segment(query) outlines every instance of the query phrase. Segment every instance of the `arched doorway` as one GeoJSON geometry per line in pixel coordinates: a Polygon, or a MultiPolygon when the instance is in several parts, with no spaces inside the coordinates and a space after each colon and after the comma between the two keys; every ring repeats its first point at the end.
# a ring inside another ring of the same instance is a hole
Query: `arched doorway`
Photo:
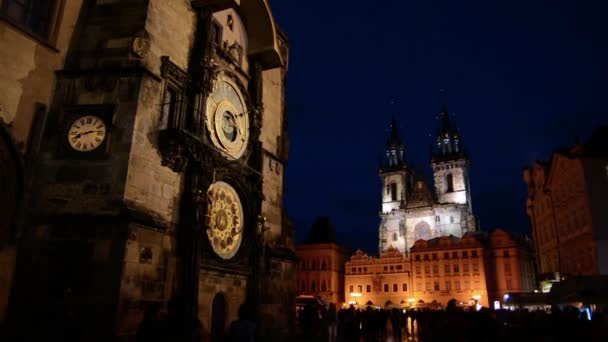
{"type": "Polygon", "coordinates": [[[225,331],[226,309],[226,300],[224,294],[218,292],[215,296],[212,303],[211,322],[211,342],[220,342],[224,340],[225,331]]]}
{"type": "Polygon", "coordinates": [[[432,238],[431,233],[430,226],[426,221],[422,221],[417,224],[416,225],[414,229],[414,235],[415,241],[420,240],[418,239],[428,240],[432,238]]]}

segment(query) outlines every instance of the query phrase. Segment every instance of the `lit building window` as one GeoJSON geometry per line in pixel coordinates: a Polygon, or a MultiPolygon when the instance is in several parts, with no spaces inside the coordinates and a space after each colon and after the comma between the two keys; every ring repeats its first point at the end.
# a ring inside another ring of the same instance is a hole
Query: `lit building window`
{"type": "Polygon", "coordinates": [[[384,292],[389,292],[389,285],[388,284],[384,284],[384,292]]]}
{"type": "Polygon", "coordinates": [[[458,264],[454,264],[453,268],[453,272],[455,273],[459,273],[459,266],[458,264]]]}
{"type": "Polygon", "coordinates": [[[464,263],[463,266],[463,271],[464,273],[468,273],[469,271],[469,265],[468,263],[464,263]]]}
{"type": "Polygon", "coordinates": [[[393,182],[392,184],[391,182],[391,200],[393,201],[397,201],[397,184],[393,182]]]}
{"type": "Polygon", "coordinates": [[[512,283],[512,279],[508,279],[507,278],[506,283],[507,290],[512,290],[513,288],[512,283]]]}
{"type": "Polygon", "coordinates": [[[431,291],[431,284],[430,282],[426,282],[426,291],[431,291]]]}
{"type": "Polygon", "coordinates": [[[362,285],[358,285],[358,292],[361,293],[362,293],[362,289],[363,289],[362,285]]]}
{"type": "Polygon", "coordinates": [[[447,264],[444,266],[444,272],[447,274],[451,273],[450,272],[450,266],[451,265],[447,264]]]}
{"type": "Polygon", "coordinates": [[[371,285],[366,285],[366,292],[369,293],[371,292],[371,285]]]}
{"type": "Polygon", "coordinates": [[[349,288],[349,293],[353,293],[354,291],[354,285],[350,285],[349,288]]]}
{"type": "Polygon", "coordinates": [[[479,267],[478,263],[473,263],[473,272],[479,272],[479,267]]]}
{"type": "Polygon", "coordinates": [[[415,266],[416,273],[419,274],[421,273],[421,268],[418,264],[417,266],[415,266]]]}
{"type": "Polygon", "coordinates": [[[454,282],[454,286],[456,291],[460,291],[460,284],[459,280],[455,280],[454,282]]]}
{"type": "Polygon", "coordinates": [[[408,284],[404,283],[403,282],[402,287],[403,292],[407,292],[407,285],[408,284]]]}
{"type": "Polygon", "coordinates": [[[438,274],[439,273],[438,271],[438,267],[439,269],[438,265],[433,265],[433,272],[434,274],[438,274]]]}
{"type": "Polygon", "coordinates": [[[440,282],[436,281],[434,283],[434,289],[435,291],[439,291],[440,290],[439,283],[440,282]]]}
{"type": "Polygon", "coordinates": [[[398,284],[393,284],[393,292],[398,292],[398,284]]]}
{"type": "Polygon", "coordinates": [[[449,280],[445,281],[445,287],[446,291],[450,291],[451,290],[451,286],[449,285],[451,285],[449,280]]]}
{"type": "Polygon", "coordinates": [[[470,290],[470,281],[468,280],[464,280],[464,289],[466,290],[470,290]]]}
{"type": "Polygon", "coordinates": [[[321,286],[321,291],[325,292],[327,290],[326,286],[326,282],[324,281],[322,281],[321,286]]]}
{"type": "Polygon", "coordinates": [[[505,273],[510,274],[511,272],[511,264],[508,260],[504,265],[505,273]]]}

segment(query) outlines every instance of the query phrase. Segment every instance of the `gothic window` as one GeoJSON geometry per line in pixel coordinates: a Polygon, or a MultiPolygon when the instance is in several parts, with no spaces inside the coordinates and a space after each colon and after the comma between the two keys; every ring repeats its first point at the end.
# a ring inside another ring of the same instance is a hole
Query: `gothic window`
{"type": "Polygon", "coordinates": [[[185,123],[183,112],[185,110],[181,104],[184,102],[183,96],[184,97],[187,75],[185,71],[171,61],[168,56],[161,56],[161,75],[164,79],[164,91],[162,95],[160,119],[159,122],[160,129],[173,128],[182,128],[185,123]]]}
{"type": "Polygon", "coordinates": [[[446,184],[447,188],[446,192],[452,192],[454,191],[453,180],[453,176],[451,173],[446,176],[446,184]]]}
{"type": "Polygon", "coordinates": [[[392,241],[397,241],[398,239],[397,233],[393,233],[392,239],[394,240],[392,241]]]}
{"type": "Polygon", "coordinates": [[[47,39],[50,35],[52,26],[56,17],[57,0],[5,0],[1,2],[1,14],[11,22],[40,37],[47,39]]]}
{"type": "Polygon", "coordinates": [[[390,184],[391,188],[391,200],[393,201],[397,201],[397,184],[393,182],[393,183],[390,184]]]}
{"type": "Polygon", "coordinates": [[[415,240],[417,240],[422,239],[427,240],[431,238],[431,233],[430,226],[427,222],[423,221],[420,221],[414,228],[414,236],[415,240]]]}

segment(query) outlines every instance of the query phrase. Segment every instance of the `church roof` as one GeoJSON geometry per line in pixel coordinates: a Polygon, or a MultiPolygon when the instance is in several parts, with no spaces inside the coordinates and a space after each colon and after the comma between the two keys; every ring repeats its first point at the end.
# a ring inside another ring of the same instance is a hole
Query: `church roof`
{"type": "Polygon", "coordinates": [[[417,177],[415,182],[413,191],[410,196],[406,208],[416,208],[428,206],[432,206],[435,202],[433,194],[430,189],[426,180],[422,177],[417,177]]]}
{"type": "Polygon", "coordinates": [[[321,217],[317,217],[315,221],[312,226],[311,231],[308,238],[305,243],[306,244],[334,243],[337,243],[335,231],[333,225],[330,220],[326,215],[321,217]]]}

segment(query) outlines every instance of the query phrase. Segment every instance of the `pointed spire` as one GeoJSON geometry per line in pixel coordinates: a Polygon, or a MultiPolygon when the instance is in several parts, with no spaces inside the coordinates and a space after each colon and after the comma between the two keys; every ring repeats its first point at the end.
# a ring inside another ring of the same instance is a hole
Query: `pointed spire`
{"type": "Polygon", "coordinates": [[[446,91],[442,88],[440,91],[442,97],[442,101],[440,117],[441,122],[438,131],[436,146],[437,146],[436,151],[434,154],[435,157],[446,157],[457,154],[460,154],[464,152],[461,146],[461,142],[458,129],[455,124],[451,123],[449,112],[447,108],[446,97],[446,91]]]}
{"type": "Polygon", "coordinates": [[[403,145],[400,138],[398,128],[397,122],[394,114],[392,114],[392,118],[391,120],[389,137],[387,141],[387,147],[396,146],[401,146],[403,145]]]}
{"type": "MultiPolygon", "coordinates": [[[[401,139],[395,114],[394,110],[393,108],[391,115],[391,120],[389,129],[389,133],[387,138],[386,149],[386,157],[382,168],[387,168],[400,167],[405,164],[404,157],[404,145],[401,139]]],[[[394,106],[394,101],[392,98],[389,102],[391,106],[394,106]]]]}

